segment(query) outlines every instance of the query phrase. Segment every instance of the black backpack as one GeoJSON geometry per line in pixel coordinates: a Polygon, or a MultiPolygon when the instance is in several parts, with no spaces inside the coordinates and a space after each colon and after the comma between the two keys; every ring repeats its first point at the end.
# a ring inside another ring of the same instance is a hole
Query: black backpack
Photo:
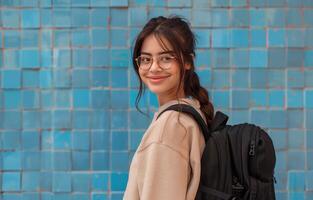
{"type": "Polygon", "coordinates": [[[207,126],[199,113],[191,106],[184,104],[177,104],[169,107],[159,114],[158,117],[164,112],[168,110],[174,110],[186,113],[192,116],[198,123],[203,133],[206,143],[204,151],[201,160],[201,177],[198,191],[195,200],[275,200],[274,182],[276,182],[274,176],[274,169],[276,160],[274,147],[271,139],[267,133],[258,126],[251,124],[226,125],[228,116],[221,112],[217,111],[210,127],[207,126]]]}

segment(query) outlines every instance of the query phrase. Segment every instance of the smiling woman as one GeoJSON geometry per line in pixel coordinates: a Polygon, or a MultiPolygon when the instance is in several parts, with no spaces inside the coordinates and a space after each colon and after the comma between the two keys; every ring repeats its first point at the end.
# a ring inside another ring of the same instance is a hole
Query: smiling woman
{"type": "Polygon", "coordinates": [[[124,197],[125,200],[137,200],[141,199],[158,200],[186,199],[191,200],[195,199],[200,181],[200,162],[205,143],[202,133],[198,126],[196,121],[186,114],[175,111],[168,111],[157,119],[158,114],[162,113],[165,109],[174,104],[188,104],[192,106],[197,110],[208,125],[210,124],[213,117],[214,109],[208,97],[208,92],[200,85],[198,76],[195,72],[194,60],[195,56],[195,38],[187,22],[183,19],[175,16],[167,18],[161,16],[156,18],[152,18],[144,27],[137,37],[133,53],[133,65],[140,82],[139,92],[136,101],[136,107],[140,111],[138,106],[141,96],[147,88],[156,95],[158,99],[159,107],[136,152],[131,163],[128,182],[124,197]]]}

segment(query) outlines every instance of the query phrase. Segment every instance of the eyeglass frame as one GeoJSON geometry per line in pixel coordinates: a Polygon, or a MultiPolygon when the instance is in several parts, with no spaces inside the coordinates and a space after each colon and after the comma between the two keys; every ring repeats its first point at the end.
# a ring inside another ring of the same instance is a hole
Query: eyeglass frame
{"type": "MultiPolygon", "coordinates": [[[[153,64],[155,59],[154,60],[154,56],[153,56],[149,53],[143,53],[136,58],[135,59],[137,67],[145,71],[151,70],[150,69],[153,64]],[[149,67],[150,68],[144,69],[139,65],[138,60],[141,56],[144,56],[142,55],[146,55],[146,56],[151,58],[152,61],[149,67]]],[[[162,67],[159,63],[160,60],[158,58],[162,57],[162,55],[167,54],[169,54],[169,56],[171,59],[171,61],[177,59],[176,57],[172,55],[174,53],[171,51],[165,51],[160,53],[158,54],[160,55],[158,55],[156,60],[159,67],[163,69],[164,70],[170,69],[170,68],[172,64],[172,63],[169,64],[171,65],[167,68],[162,67]]]]}

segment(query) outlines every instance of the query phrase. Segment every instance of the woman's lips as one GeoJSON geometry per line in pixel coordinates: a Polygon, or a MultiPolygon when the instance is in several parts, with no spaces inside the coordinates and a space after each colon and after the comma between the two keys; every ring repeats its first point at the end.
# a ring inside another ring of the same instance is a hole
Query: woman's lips
{"type": "Polygon", "coordinates": [[[154,76],[152,77],[146,77],[149,78],[150,82],[155,83],[159,83],[163,81],[164,80],[170,76],[154,76]]]}

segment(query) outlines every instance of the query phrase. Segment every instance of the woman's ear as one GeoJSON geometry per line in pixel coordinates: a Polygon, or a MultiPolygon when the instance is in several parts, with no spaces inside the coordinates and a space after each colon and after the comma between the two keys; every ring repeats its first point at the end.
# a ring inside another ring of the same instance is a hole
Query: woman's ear
{"type": "Polygon", "coordinates": [[[186,70],[190,70],[191,68],[191,64],[189,63],[185,63],[185,68],[186,70]]]}

